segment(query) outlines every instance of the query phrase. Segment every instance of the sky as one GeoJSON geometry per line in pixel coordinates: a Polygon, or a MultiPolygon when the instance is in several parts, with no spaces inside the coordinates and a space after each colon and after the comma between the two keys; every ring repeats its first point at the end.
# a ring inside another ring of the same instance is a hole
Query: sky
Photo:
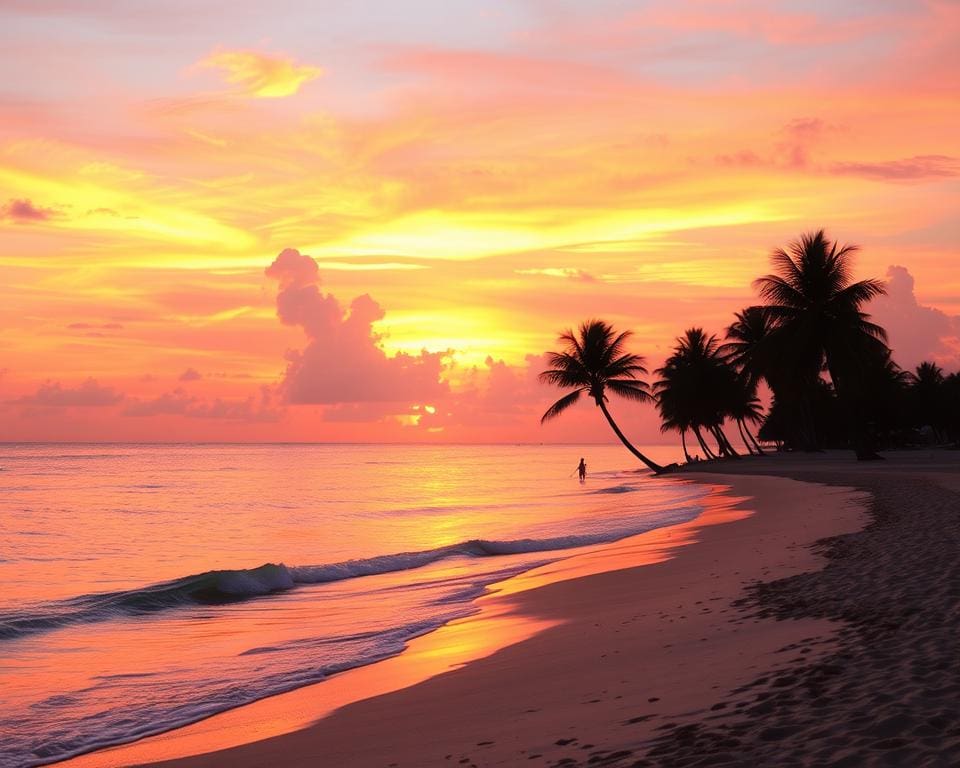
{"type": "MultiPolygon", "coordinates": [[[[960,7],[956,0],[740,1],[411,0],[401,3],[287,0],[0,0],[0,324],[0,440],[118,440],[551,442],[606,441],[611,437],[595,407],[585,403],[544,427],[538,417],[557,396],[535,378],[561,331],[594,317],[635,332],[630,346],[655,370],[677,336],[693,325],[721,334],[734,312],[756,300],[750,281],[768,271],[769,251],[814,228],[859,247],[856,276],[884,278],[890,291],[869,310],[889,330],[896,359],[907,369],[928,358],[953,371],[960,368],[960,7]]],[[[610,403],[626,432],[640,443],[663,441],[653,407],[610,403]]]]}

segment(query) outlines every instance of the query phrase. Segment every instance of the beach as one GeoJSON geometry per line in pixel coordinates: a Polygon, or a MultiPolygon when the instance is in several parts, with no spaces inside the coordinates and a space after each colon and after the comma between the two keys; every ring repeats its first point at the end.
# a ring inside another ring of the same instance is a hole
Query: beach
{"type": "MultiPolygon", "coordinates": [[[[394,674],[398,689],[353,702],[296,731],[212,752],[203,749],[203,737],[179,744],[160,738],[80,758],[76,765],[154,764],[167,766],[344,765],[359,766],[504,765],[950,765],[960,758],[960,735],[952,715],[960,698],[954,650],[960,592],[958,575],[960,463],[955,452],[893,454],[884,462],[858,463],[844,454],[784,455],[692,467],[682,476],[710,485],[717,500],[697,519],[608,546],[605,565],[584,554],[510,580],[484,602],[480,615],[413,641],[409,651],[390,661],[338,676],[348,689],[351,677],[376,676],[378,668],[440,653],[445,671],[413,684],[394,674]],[[481,637],[509,628],[490,650],[471,640],[471,625],[481,637]]],[[[282,696],[245,708],[272,707],[272,717],[282,719],[283,706],[310,710],[309,697],[334,681],[301,690],[288,705],[282,696]]]]}

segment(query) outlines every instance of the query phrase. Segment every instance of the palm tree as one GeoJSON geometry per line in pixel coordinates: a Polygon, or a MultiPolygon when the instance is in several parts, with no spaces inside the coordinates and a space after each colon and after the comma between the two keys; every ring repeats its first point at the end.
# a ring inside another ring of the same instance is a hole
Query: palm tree
{"type": "Polygon", "coordinates": [[[774,326],[765,345],[769,352],[764,354],[765,364],[776,366],[778,382],[792,382],[798,388],[800,412],[812,425],[810,394],[825,367],[850,417],[858,458],[875,458],[872,448],[863,443],[857,393],[865,384],[862,377],[870,362],[887,349],[885,329],[871,322],[861,308],[866,302],[886,292],[883,283],[873,279],[851,282],[851,258],[858,246],[833,243],[820,231],[802,235],[785,249],[778,248],[770,255],[775,272],[755,280],[754,285],[767,303],[765,308],[774,326]]]}
{"type": "Polygon", "coordinates": [[[584,393],[591,397],[625,447],[658,475],[669,469],[654,462],[633,446],[617,425],[607,407],[607,391],[636,402],[654,402],[648,386],[639,376],[646,375],[642,357],[625,351],[626,340],[632,335],[629,331],[616,333],[610,324],[599,320],[591,320],[581,324],[577,333],[566,331],[558,339],[565,346],[562,352],[548,352],[549,369],[540,374],[540,381],[565,389],[573,390],[554,403],[542,416],[541,423],[553,419],[576,403],[584,393]]]}
{"type": "MultiPolygon", "coordinates": [[[[685,402],[686,398],[681,395],[679,386],[675,380],[673,386],[662,390],[656,397],[658,410],[661,417],[661,433],[672,431],[679,432],[685,460],[688,464],[693,461],[686,444],[686,436],[688,431],[696,427],[691,422],[689,413],[685,402]]],[[[707,449],[700,435],[695,433],[701,445],[705,458],[712,458],[711,454],[707,449]]]]}
{"type": "Polygon", "coordinates": [[[923,362],[917,366],[914,372],[908,375],[914,414],[921,426],[929,426],[933,431],[936,441],[942,441],[944,437],[943,430],[945,411],[944,405],[945,379],[942,369],[933,362],[923,362]]]}
{"type": "Polygon", "coordinates": [[[672,354],[657,372],[659,378],[654,387],[660,412],[665,424],[688,425],[698,440],[707,459],[715,456],[702,438],[701,429],[705,429],[715,437],[719,454],[735,457],[737,453],[722,430],[723,420],[730,409],[732,396],[736,388],[736,374],[719,353],[719,344],[715,336],[706,334],[701,328],[691,328],[678,338],[672,354]]]}
{"type": "Polygon", "coordinates": [[[945,379],[943,387],[944,401],[944,421],[948,439],[954,441],[960,448],[960,373],[955,372],[948,375],[945,379]]]}
{"type": "Polygon", "coordinates": [[[743,442],[751,453],[755,451],[759,456],[764,453],[756,439],[750,431],[747,422],[757,424],[763,420],[761,407],[757,392],[758,383],[764,379],[773,391],[775,387],[771,380],[776,379],[776,367],[771,364],[773,348],[769,340],[774,327],[769,314],[763,306],[752,306],[735,313],[736,320],[726,329],[726,341],[719,350],[725,361],[737,371],[740,387],[734,395],[729,415],[736,420],[743,442]]]}
{"type": "Polygon", "coordinates": [[[769,363],[770,351],[769,338],[774,326],[770,315],[763,306],[752,306],[735,313],[736,320],[726,329],[726,341],[720,348],[720,352],[754,387],[760,379],[768,379],[774,372],[769,363]]]}
{"type": "Polygon", "coordinates": [[[743,377],[739,375],[738,380],[739,385],[733,393],[728,409],[728,415],[735,420],[743,442],[749,452],[764,456],[764,452],[749,429],[748,422],[756,424],[763,420],[763,413],[760,400],[757,396],[755,387],[751,388],[743,377]]]}
{"type": "Polygon", "coordinates": [[[669,431],[676,431],[680,433],[681,445],[685,460],[688,463],[694,461],[689,453],[686,441],[686,435],[690,427],[682,418],[666,416],[662,415],[660,432],[665,433],[669,431]]]}
{"type": "Polygon", "coordinates": [[[865,409],[869,416],[868,426],[878,439],[889,445],[903,445],[913,426],[911,418],[910,387],[911,375],[899,367],[888,351],[883,355],[878,357],[873,363],[867,379],[869,385],[862,393],[865,409]]]}

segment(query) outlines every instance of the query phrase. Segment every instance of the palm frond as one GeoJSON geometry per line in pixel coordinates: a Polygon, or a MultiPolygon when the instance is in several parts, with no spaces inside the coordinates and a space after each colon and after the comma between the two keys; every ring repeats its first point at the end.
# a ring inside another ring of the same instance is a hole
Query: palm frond
{"type": "Polygon", "coordinates": [[[799,308],[807,303],[805,295],[799,289],[780,276],[774,275],[767,275],[754,280],[753,285],[762,298],[776,306],[783,306],[799,308]]]}
{"type": "Polygon", "coordinates": [[[881,295],[886,294],[886,286],[882,281],[869,279],[848,285],[837,292],[834,298],[834,303],[858,308],[863,304],[881,295]]]}
{"type": "Polygon", "coordinates": [[[655,399],[648,390],[647,385],[636,381],[630,381],[618,379],[611,379],[606,382],[606,387],[615,394],[626,399],[642,402],[651,402],[655,399]]]}
{"type": "Polygon", "coordinates": [[[791,255],[781,248],[778,248],[770,253],[770,260],[772,265],[780,278],[797,289],[802,283],[802,273],[797,263],[791,255]]]}
{"type": "Polygon", "coordinates": [[[572,406],[577,403],[584,389],[577,389],[558,400],[545,412],[541,418],[541,424],[558,416],[563,412],[572,406]]]}

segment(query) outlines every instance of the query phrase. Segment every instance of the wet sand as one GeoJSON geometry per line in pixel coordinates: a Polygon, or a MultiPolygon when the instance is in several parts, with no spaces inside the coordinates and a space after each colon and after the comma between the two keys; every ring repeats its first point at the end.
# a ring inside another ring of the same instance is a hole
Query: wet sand
{"type": "MultiPolygon", "coordinates": [[[[954,712],[960,709],[960,660],[954,659],[960,608],[960,461],[956,453],[895,455],[885,462],[863,466],[842,455],[778,456],[697,467],[684,477],[729,487],[698,520],[567,561],[504,584],[500,594],[485,599],[482,615],[420,639],[401,658],[336,677],[360,699],[297,731],[261,739],[255,727],[230,731],[246,744],[208,752],[201,732],[188,744],[193,756],[153,764],[189,768],[204,766],[697,765],[948,765],[960,763],[960,732],[954,712]],[[392,693],[376,689],[375,680],[392,677],[392,693]]],[[[308,719],[324,709],[311,703],[332,681],[243,710],[276,718],[308,719]]],[[[172,756],[162,738],[82,758],[84,765],[130,765],[172,756]]],[[[210,735],[207,749],[221,745],[210,735]]]]}

